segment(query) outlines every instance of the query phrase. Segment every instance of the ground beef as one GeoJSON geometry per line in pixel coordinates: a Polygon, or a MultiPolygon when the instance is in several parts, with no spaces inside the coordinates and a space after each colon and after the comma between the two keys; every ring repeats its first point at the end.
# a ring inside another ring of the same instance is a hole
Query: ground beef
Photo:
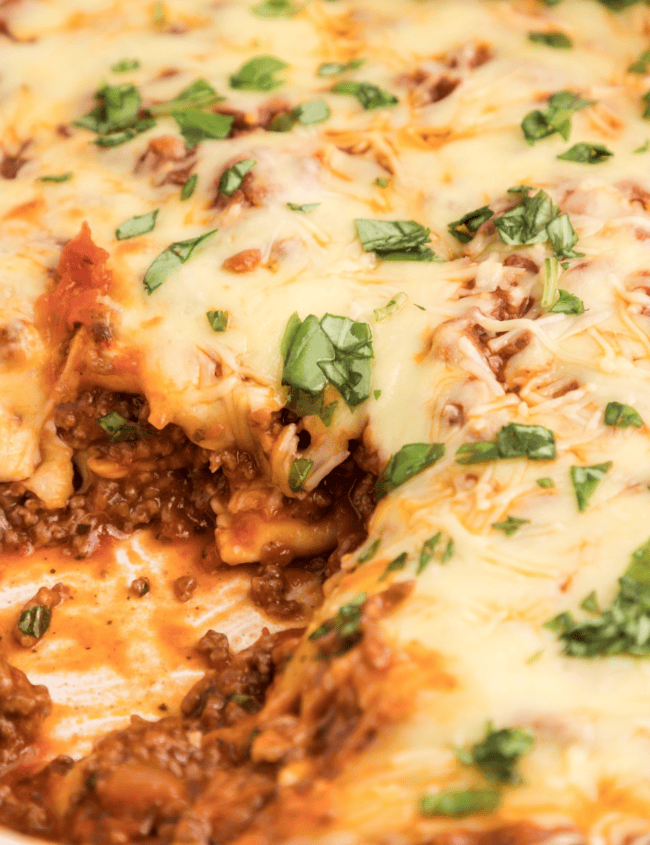
{"type": "Polygon", "coordinates": [[[0,655],[0,775],[4,775],[25,757],[29,756],[30,746],[36,738],[43,719],[50,713],[50,698],[45,686],[33,686],[21,671],[10,665],[4,656],[0,655]]]}
{"type": "Polygon", "coordinates": [[[170,424],[161,432],[146,424],[148,409],[142,397],[95,389],[82,392],[76,401],[60,405],[56,410],[55,421],[58,435],[74,450],[78,489],[64,508],[48,510],[38,498],[19,483],[0,483],[0,510],[4,517],[0,525],[0,548],[25,554],[40,546],[64,545],[78,558],[84,558],[95,549],[103,535],[127,535],[139,527],[153,526],[161,539],[181,539],[213,529],[214,515],[209,503],[212,495],[227,495],[228,484],[223,473],[209,470],[209,452],[191,443],[179,427],[170,424]],[[115,442],[100,428],[97,419],[113,411],[140,427],[141,439],[115,442]],[[110,466],[113,477],[104,477],[91,470],[93,459],[100,466],[110,466]]]}
{"type": "MultiPolygon", "coordinates": [[[[358,607],[358,632],[352,641],[330,630],[314,647],[314,653],[291,670],[306,676],[296,683],[275,682],[303,637],[303,628],[272,634],[265,630],[254,645],[234,655],[225,636],[210,630],[196,648],[208,664],[206,674],[186,695],[179,715],[151,722],[134,716],[129,726],[99,739],[90,755],[77,763],[61,756],[36,775],[7,778],[0,788],[0,822],[23,832],[76,845],[115,845],[140,842],[150,845],[228,845],[243,834],[259,845],[284,842],[287,812],[304,813],[313,802],[308,785],[333,776],[346,759],[368,745],[383,727],[402,716],[386,685],[386,671],[397,659],[382,637],[378,622],[407,596],[413,584],[394,584],[382,593],[364,600],[358,607]],[[305,763],[304,783],[297,787],[280,783],[277,777],[284,763],[296,760],[305,763]],[[320,659],[315,653],[319,647],[328,651],[320,659]]],[[[22,685],[29,687],[27,720],[40,712],[35,689],[21,675],[6,667],[10,695],[0,699],[0,711],[15,721],[16,706],[7,704],[22,685]]]]}

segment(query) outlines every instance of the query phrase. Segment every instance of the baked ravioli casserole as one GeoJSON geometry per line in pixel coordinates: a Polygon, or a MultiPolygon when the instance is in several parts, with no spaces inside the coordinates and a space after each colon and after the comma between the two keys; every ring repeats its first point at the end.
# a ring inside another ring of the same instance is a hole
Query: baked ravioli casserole
{"type": "Polygon", "coordinates": [[[0,0],[0,820],[3,843],[24,835],[77,845],[626,845],[650,842],[650,5],[625,0],[0,0]]]}

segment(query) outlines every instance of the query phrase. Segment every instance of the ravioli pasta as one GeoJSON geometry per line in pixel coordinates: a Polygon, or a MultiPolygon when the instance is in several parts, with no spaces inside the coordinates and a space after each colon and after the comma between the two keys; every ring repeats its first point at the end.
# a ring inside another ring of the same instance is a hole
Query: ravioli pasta
{"type": "Polygon", "coordinates": [[[3,569],[0,677],[0,820],[7,829],[68,843],[431,845],[455,843],[632,843],[650,836],[650,439],[650,10],[645,2],[590,0],[0,0],[0,546],[3,569]],[[131,664],[109,689],[88,661],[128,651],[131,664]],[[77,679],[74,705],[56,699],[70,693],[41,684],[53,670],[77,679]],[[242,616],[254,635],[229,641],[223,630],[242,616]],[[99,630],[95,609],[109,593],[112,611],[99,630]],[[202,635],[180,645],[184,623],[202,635]],[[226,617],[210,607],[233,601],[226,617]]]}

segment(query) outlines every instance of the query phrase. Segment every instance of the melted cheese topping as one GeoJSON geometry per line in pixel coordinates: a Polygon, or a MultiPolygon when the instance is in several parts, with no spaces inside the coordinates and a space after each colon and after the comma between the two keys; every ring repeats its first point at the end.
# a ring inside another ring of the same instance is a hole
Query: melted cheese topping
{"type": "MultiPolygon", "coordinates": [[[[641,657],[564,658],[556,635],[542,626],[550,617],[577,606],[592,589],[607,608],[633,551],[648,539],[650,448],[647,427],[620,429],[602,423],[607,402],[628,403],[650,422],[650,180],[645,149],[650,126],[642,117],[647,80],[626,70],[647,46],[650,12],[642,4],[616,15],[594,0],[568,0],[554,7],[525,0],[338,0],[312,0],[293,18],[266,19],[250,14],[248,1],[166,0],[164,24],[153,23],[151,3],[134,0],[21,0],[7,12],[13,40],[3,40],[0,82],[5,154],[26,158],[15,179],[3,181],[0,197],[1,315],[4,336],[16,338],[0,370],[0,464],[4,480],[28,479],[34,490],[54,448],[45,422],[53,404],[47,371],[51,353],[35,326],[34,301],[47,290],[63,244],[88,221],[95,242],[109,251],[114,283],[102,302],[116,316],[112,355],[138,362],[129,382],[117,363],[112,376],[148,396],[153,424],[179,423],[193,440],[215,450],[234,443],[257,453],[282,490],[298,441],[291,432],[277,461],[259,437],[255,416],[284,406],[280,342],[291,313],[344,315],[370,324],[375,354],[371,397],[352,412],[340,401],[330,427],[307,420],[313,442],[302,454],[325,472],[345,456],[347,439],[362,436],[384,463],[406,443],[444,442],[446,457],[381,501],[373,518],[368,544],[381,537],[378,554],[361,566],[354,554],[331,584],[321,621],[362,590],[377,592],[388,563],[406,551],[407,567],[391,579],[416,578],[415,592],[383,625],[396,649],[420,648],[442,663],[455,682],[440,690],[415,661],[419,689],[413,715],[381,736],[331,785],[335,813],[324,842],[418,842],[451,823],[417,815],[420,795],[474,784],[453,751],[480,739],[486,723],[530,728],[536,745],[521,761],[522,785],[506,791],[497,818],[580,832],[594,842],[621,842],[650,833],[650,663],[641,657]],[[322,96],[332,111],[327,122],[282,133],[257,130],[224,140],[205,140],[191,153],[198,184],[190,201],[179,201],[179,184],[164,178],[191,160],[163,161],[150,144],[162,136],[180,137],[170,116],[123,146],[99,150],[87,131],[69,126],[93,106],[93,92],[103,80],[136,84],[146,105],[171,98],[198,77],[206,78],[240,113],[253,114],[274,95],[291,106],[322,96]],[[448,223],[487,203],[500,213],[515,202],[506,190],[521,184],[544,189],[571,219],[582,255],[563,271],[559,285],[585,302],[583,315],[551,313],[540,307],[548,243],[508,248],[487,225],[465,247],[449,236],[448,223]],[[516,459],[462,467],[453,456],[464,443],[491,439],[508,422],[545,426],[556,434],[558,454],[553,462],[516,459]],[[363,251],[352,224],[355,218],[414,220],[431,229],[431,244],[442,262],[387,262],[363,251]],[[574,91],[595,103],[573,114],[570,142],[555,135],[528,146],[519,127],[524,116],[563,89],[574,91]],[[149,296],[141,284],[148,266],[165,247],[216,228],[219,232],[149,296]],[[249,57],[272,54],[289,62],[273,95],[233,90],[227,80],[249,57]],[[253,203],[215,204],[220,173],[241,159],[255,159],[253,203]],[[400,98],[397,106],[364,111],[354,97],[330,93],[333,80],[370,81],[400,98]],[[578,512],[570,468],[612,462],[584,512],[578,512]],[[422,543],[439,530],[455,540],[454,556],[414,574],[422,543]],[[605,144],[614,156],[594,166],[556,158],[577,141],[605,144]],[[117,242],[113,231],[126,219],[160,209],[153,232],[117,242]],[[559,30],[571,37],[574,48],[562,50],[530,42],[528,32],[559,30]],[[250,273],[232,273],[222,267],[228,257],[259,249],[260,263],[250,273]],[[321,61],[345,63],[358,57],[366,63],[330,80],[315,75],[321,61]],[[228,331],[213,333],[204,314],[214,308],[230,312],[228,331]],[[510,516],[527,521],[511,537],[491,526],[510,516]],[[379,322],[373,313],[402,291],[401,307],[379,322]],[[113,63],[138,57],[140,68],[112,75],[113,63]],[[291,211],[288,203],[319,203],[310,214],[291,211]],[[39,178],[69,171],[73,178],[57,185],[39,178]]],[[[299,664],[286,683],[300,684],[299,664]]]]}

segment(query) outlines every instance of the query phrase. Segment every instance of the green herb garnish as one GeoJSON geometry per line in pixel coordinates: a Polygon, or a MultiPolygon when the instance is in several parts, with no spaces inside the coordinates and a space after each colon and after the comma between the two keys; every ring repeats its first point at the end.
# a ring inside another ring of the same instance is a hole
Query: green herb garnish
{"type": "Polygon", "coordinates": [[[545,489],[550,489],[555,487],[555,483],[553,479],[548,477],[537,478],[536,483],[540,488],[545,489]]]}
{"type": "Polygon", "coordinates": [[[516,785],[521,783],[521,779],[516,770],[520,757],[531,750],[534,744],[534,736],[529,732],[520,728],[505,728],[495,731],[492,724],[488,722],[485,738],[480,742],[475,744],[468,750],[457,750],[457,757],[462,764],[475,766],[489,780],[495,783],[516,785]]]}
{"type": "Polygon", "coordinates": [[[509,515],[504,521],[493,523],[492,522],[491,527],[502,532],[508,537],[514,535],[522,525],[530,523],[531,520],[513,517],[509,515]]]}
{"type": "Polygon", "coordinates": [[[116,442],[121,442],[139,440],[151,436],[151,433],[140,423],[130,421],[117,412],[111,412],[98,418],[97,421],[102,430],[108,435],[110,439],[116,442]]]}
{"type": "Polygon", "coordinates": [[[531,42],[541,44],[558,49],[569,49],[574,46],[571,38],[562,32],[556,32],[532,31],[528,33],[528,38],[531,42]]]}
{"type": "Polygon", "coordinates": [[[554,304],[548,311],[552,313],[559,313],[580,315],[584,313],[585,309],[583,301],[576,296],[563,289],[558,289],[558,298],[554,304]]]}
{"type": "Polygon", "coordinates": [[[206,317],[212,330],[219,333],[226,331],[229,319],[229,314],[227,311],[215,310],[206,312],[206,317]]]}
{"type": "Polygon", "coordinates": [[[448,538],[445,543],[443,539],[443,533],[438,531],[424,542],[420,552],[416,574],[420,575],[435,558],[442,564],[446,563],[453,556],[454,548],[454,542],[452,538],[448,538]],[[443,540],[442,544],[439,543],[443,540]]]}
{"type": "Polygon", "coordinates": [[[531,145],[537,141],[557,133],[566,141],[569,137],[571,130],[572,118],[574,113],[588,106],[593,105],[594,101],[585,99],[573,92],[563,91],[552,95],[548,101],[548,107],[545,111],[539,110],[533,110],[524,117],[521,125],[526,141],[531,145]]]}
{"type": "Polygon", "coordinates": [[[364,64],[365,60],[360,58],[355,58],[344,64],[330,62],[322,63],[317,70],[317,75],[320,77],[330,77],[342,74],[350,70],[358,69],[364,64]]]}
{"type": "Polygon", "coordinates": [[[456,453],[456,462],[463,465],[510,458],[526,457],[532,460],[553,460],[556,456],[556,445],[554,433],[548,429],[541,426],[516,423],[509,423],[501,428],[497,434],[496,442],[480,441],[473,443],[463,444],[456,453]]]}
{"type": "Polygon", "coordinates": [[[494,213],[487,205],[467,213],[457,220],[448,224],[448,230],[457,240],[464,244],[470,242],[475,236],[480,226],[495,215],[494,213]]]}
{"type": "Polygon", "coordinates": [[[394,260],[403,261],[407,260],[426,261],[435,260],[436,256],[427,245],[431,231],[415,221],[393,221],[369,219],[355,219],[355,224],[358,236],[363,248],[367,252],[372,252],[383,260],[394,260]]]}
{"type": "Polygon", "coordinates": [[[598,617],[582,621],[575,620],[571,613],[565,612],[549,620],[544,627],[557,634],[563,645],[563,654],[572,657],[591,657],[624,654],[639,657],[650,657],[650,540],[633,552],[628,568],[619,580],[619,590],[609,609],[600,610],[595,593],[590,593],[582,603],[582,608],[598,617]]]}
{"type": "Polygon", "coordinates": [[[355,96],[365,110],[369,110],[381,107],[392,106],[396,105],[399,101],[397,97],[373,84],[367,82],[347,81],[343,81],[333,86],[331,90],[334,93],[346,94],[355,96]]]}
{"type": "MultiPolygon", "coordinates": [[[[369,324],[352,321],[348,318],[327,314],[320,320],[312,314],[303,321],[294,313],[287,326],[281,346],[284,362],[282,383],[293,388],[288,405],[297,412],[294,401],[308,399],[322,406],[322,395],[328,381],[337,389],[352,410],[370,395],[371,362],[373,358],[372,340],[369,324]]],[[[311,413],[321,413],[314,408],[311,413]]]]}
{"type": "Polygon", "coordinates": [[[174,98],[168,101],[150,106],[149,111],[155,115],[171,115],[175,112],[180,112],[190,108],[200,109],[225,99],[218,95],[214,88],[204,78],[198,78],[183,90],[174,98]]]}
{"type": "Polygon", "coordinates": [[[159,209],[157,209],[152,212],[146,214],[133,217],[126,221],[117,228],[115,232],[115,236],[118,240],[122,240],[148,233],[154,229],[159,209]]]}
{"type": "Polygon", "coordinates": [[[558,159],[582,163],[595,164],[601,162],[614,155],[613,152],[603,145],[583,142],[574,145],[564,153],[557,156],[558,159]]]}
{"type": "Polygon", "coordinates": [[[371,545],[367,547],[365,551],[358,557],[358,563],[362,564],[367,562],[372,559],[375,555],[379,547],[381,542],[381,538],[376,538],[371,545]]]}
{"type": "Polygon", "coordinates": [[[293,461],[288,474],[288,484],[290,489],[294,492],[299,492],[313,469],[314,463],[311,459],[300,458],[293,461]]]}
{"type": "Polygon", "coordinates": [[[376,322],[380,322],[386,319],[391,315],[399,311],[406,302],[408,298],[404,292],[400,292],[390,299],[386,305],[381,308],[374,309],[374,317],[376,322]]]}
{"type": "Polygon", "coordinates": [[[293,17],[301,10],[301,7],[291,0],[263,0],[263,1],[251,7],[251,12],[259,17],[270,18],[293,17]]]}
{"type": "Polygon", "coordinates": [[[638,412],[630,405],[617,402],[609,402],[606,407],[604,415],[604,423],[609,426],[625,428],[632,426],[640,429],[644,424],[643,420],[638,412]]]}
{"type": "Polygon", "coordinates": [[[501,794],[498,790],[490,789],[471,789],[473,790],[450,791],[426,795],[421,798],[418,806],[419,814],[428,817],[441,817],[460,818],[472,815],[479,815],[491,813],[498,808],[501,800],[501,794]]]}
{"type": "Polygon", "coordinates": [[[224,171],[221,177],[219,189],[221,193],[227,196],[232,196],[235,192],[242,184],[246,175],[253,167],[257,162],[251,159],[247,159],[239,162],[224,171]]]}
{"type": "Polygon", "coordinates": [[[39,639],[45,634],[49,627],[51,619],[51,608],[44,606],[38,605],[22,612],[17,623],[18,628],[24,635],[33,637],[39,639]]]}
{"type": "Polygon", "coordinates": [[[289,65],[285,61],[271,55],[262,55],[251,59],[242,66],[237,73],[230,77],[230,83],[231,87],[242,90],[268,92],[282,86],[284,82],[276,78],[275,74],[289,65]]]}
{"type": "Polygon", "coordinates": [[[379,579],[380,582],[386,580],[392,572],[400,571],[404,569],[408,560],[408,554],[404,551],[390,562],[379,579]]]}
{"type": "Polygon", "coordinates": [[[182,202],[190,198],[193,194],[195,190],[198,179],[198,174],[192,174],[183,185],[180,194],[180,198],[182,202]]]}
{"type": "Polygon", "coordinates": [[[307,125],[317,124],[326,121],[331,115],[331,111],[327,103],[321,98],[317,98],[299,105],[288,113],[279,115],[273,120],[269,126],[269,131],[284,132],[290,131],[296,124],[307,125]]]}
{"type": "Polygon", "coordinates": [[[287,202],[287,206],[290,210],[299,212],[308,213],[314,210],[322,203],[319,202],[303,204],[298,204],[290,202],[287,202]]]}
{"type": "Polygon", "coordinates": [[[650,49],[646,49],[639,57],[639,58],[630,64],[628,68],[628,72],[644,75],[650,72],[650,49]]]}
{"type": "Polygon", "coordinates": [[[177,123],[188,149],[192,149],[200,142],[207,139],[224,139],[229,135],[234,119],[232,115],[205,113],[195,108],[188,108],[182,111],[174,111],[171,115],[177,123]]]}
{"type": "Polygon", "coordinates": [[[571,467],[570,472],[571,479],[574,490],[579,511],[583,512],[587,509],[588,504],[596,489],[606,474],[611,469],[612,461],[604,463],[585,467],[575,466],[571,467]]]}
{"type": "Polygon", "coordinates": [[[38,181],[44,182],[57,183],[63,183],[69,181],[73,175],[72,170],[64,173],[59,174],[47,175],[39,177],[38,181]]]}
{"type": "Polygon", "coordinates": [[[140,67],[140,61],[136,59],[125,59],[118,62],[111,66],[111,71],[115,73],[122,73],[137,69],[140,67]]]}
{"type": "Polygon", "coordinates": [[[213,236],[217,230],[215,229],[195,238],[173,243],[156,257],[146,272],[143,281],[145,289],[149,295],[164,283],[166,279],[191,257],[196,248],[213,236]]]}
{"type": "Polygon", "coordinates": [[[444,445],[440,443],[414,443],[405,445],[396,453],[392,455],[385,468],[376,481],[376,491],[377,499],[381,499],[400,486],[438,461],[444,454],[444,445]]]}

